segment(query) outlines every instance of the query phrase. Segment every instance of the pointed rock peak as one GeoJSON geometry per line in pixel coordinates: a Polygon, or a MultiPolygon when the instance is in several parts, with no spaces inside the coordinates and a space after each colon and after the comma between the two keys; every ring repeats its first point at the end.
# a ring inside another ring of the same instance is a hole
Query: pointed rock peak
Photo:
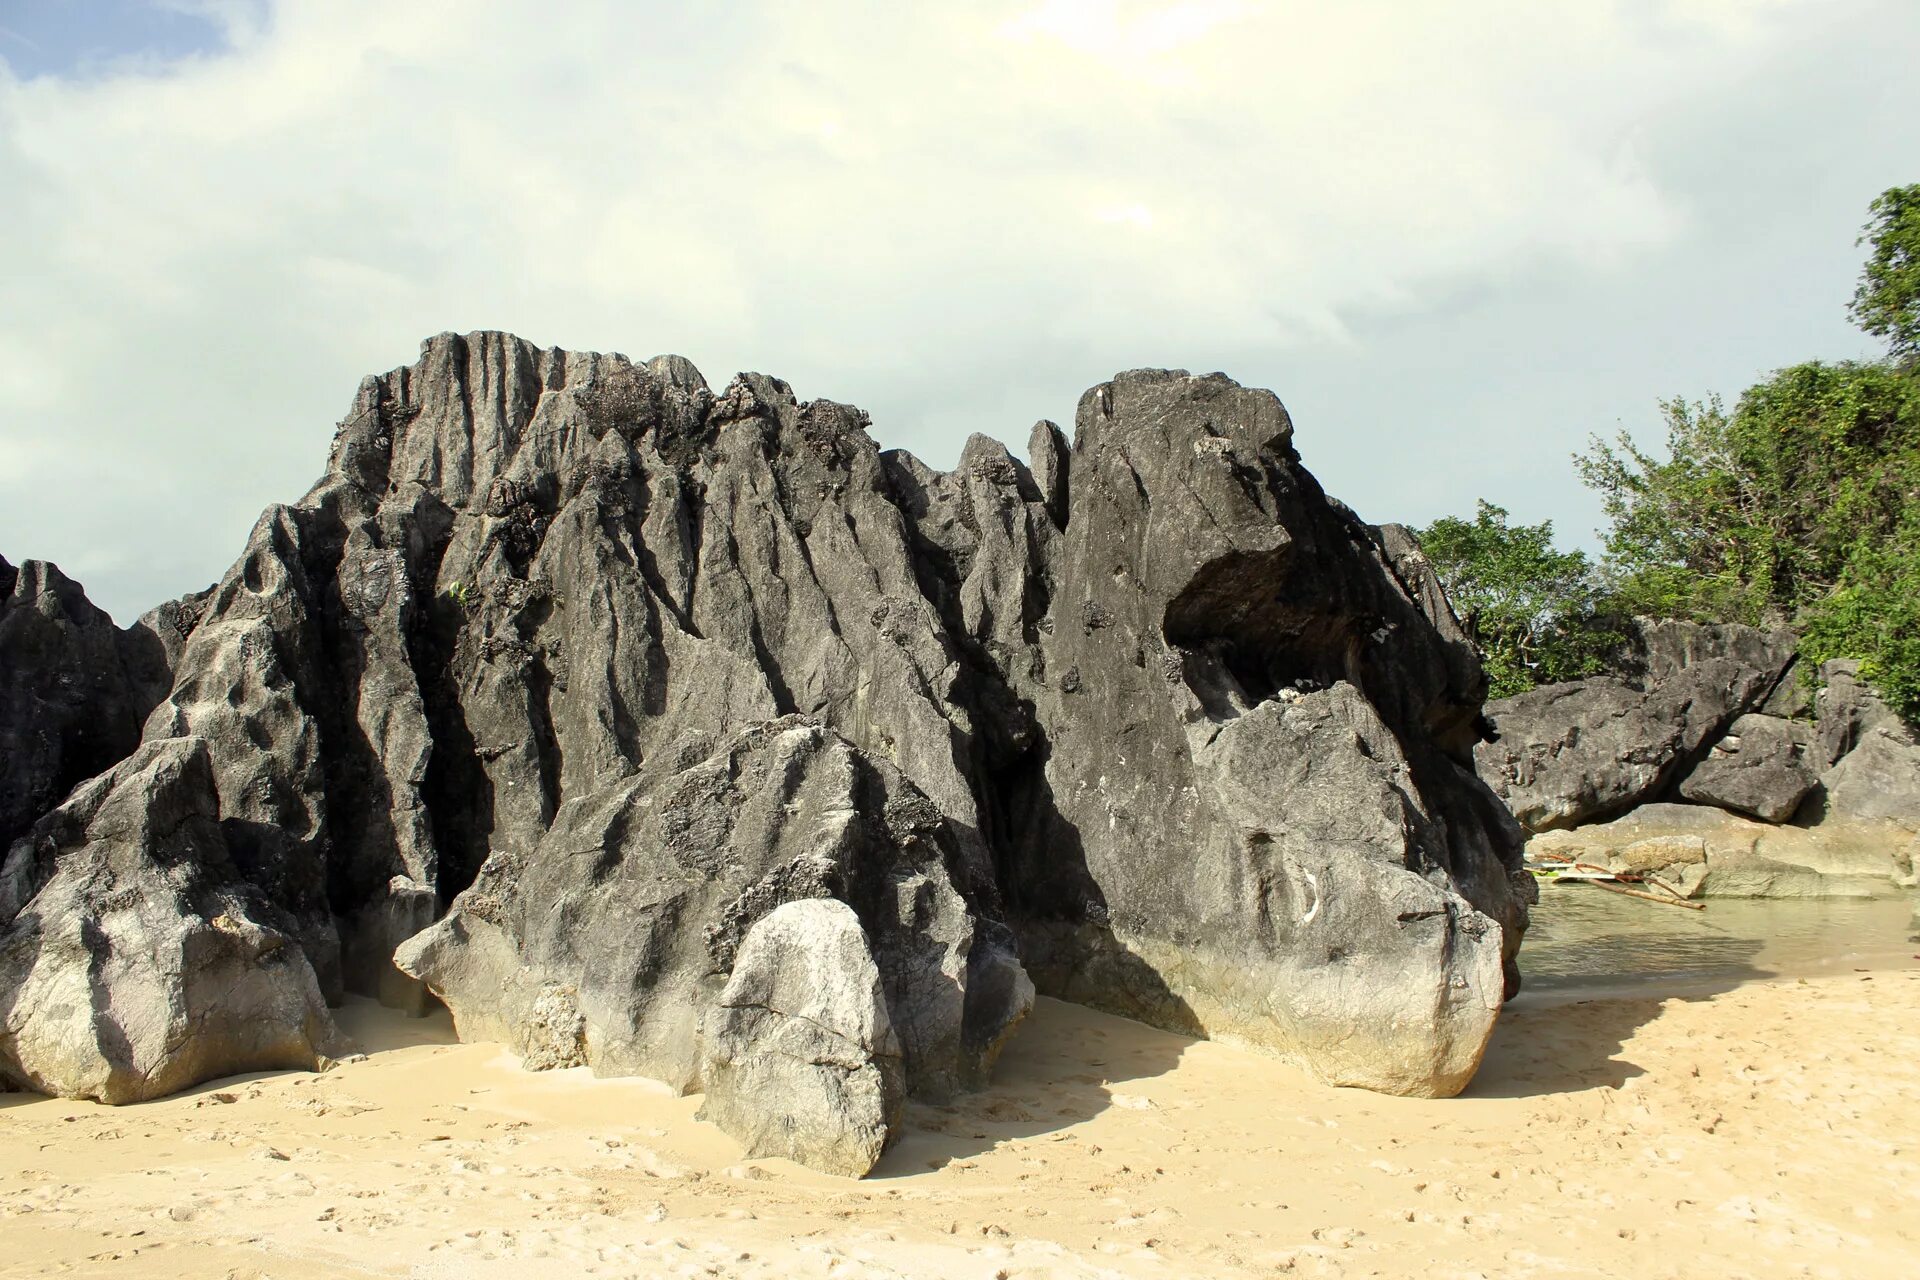
{"type": "Polygon", "coordinates": [[[735,375],[714,405],[712,416],[713,421],[720,423],[756,418],[779,418],[781,409],[797,409],[797,402],[791,387],[782,380],[758,373],[740,372],[735,375]]]}
{"type": "Polygon", "coordinates": [[[1106,423],[1122,423],[1134,447],[1143,446],[1170,421],[1254,453],[1282,453],[1290,449],[1293,429],[1289,414],[1275,394],[1263,388],[1247,388],[1220,372],[1197,376],[1178,369],[1137,369],[1123,372],[1084,393],[1077,407],[1075,449],[1082,452],[1092,445],[1106,423]]]}
{"type": "Polygon", "coordinates": [[[1029,437],[1028,450],[1030,470],[1039,493],[1055,526],[1062,529],[1066,526],[1068,510],[1068,467],[1070,448],[1060,428],[1049,420],[1039,420],[1034,426],[1029,437]]]}
{"type": "Polygon", "coordinates": [[[686,357],[670,354],[654,356],[645,366],[650,374],[672,388],[686,392],[705,392],[711,390],[708,383],[698,368],[686,357]]]}

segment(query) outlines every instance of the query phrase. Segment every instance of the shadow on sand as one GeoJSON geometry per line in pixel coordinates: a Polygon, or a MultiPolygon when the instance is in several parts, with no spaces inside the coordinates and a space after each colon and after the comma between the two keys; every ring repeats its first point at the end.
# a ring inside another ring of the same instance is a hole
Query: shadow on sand
{"type": "MultiPolygon", "coordinates": [[[[1752,963],[1764,947],[1760,940],[1725,931],[1707,920],[1689,916],[1680,932],[1663,931],[1656,937],[1625,930],[1578,939],[1578,972],[1555,971],[1553,952],[1540,957],[1542,972],[1529,973],[1521,994],[1504,1009],[1477,1075],[1462,1096],[1469,1098],[1517,1098],[1619,1086],[1644,1072],[1638,1065],[1618,1055],[1638,1030],[1659,1017],[1670,1000],[1696,1001],[1777,976],[1752,963]]],[[[1527,947],[1520,953],[1523,973],[1529,968],[1527,947]]]]}
{"type": "Polygon", "coordinates": [[[1042,996],[1001,1055],[988,1089],[956,1098],[950,1105],[909,1104],[904,1137],[886,1153],[870,1177],[881,1180],[915,1175],[984,1153],[1006,1141],[1037,1136],[1089,1121],[1127,1095],[1129,1085],[1172,1072],[1194,1039],[1042,996]]]}

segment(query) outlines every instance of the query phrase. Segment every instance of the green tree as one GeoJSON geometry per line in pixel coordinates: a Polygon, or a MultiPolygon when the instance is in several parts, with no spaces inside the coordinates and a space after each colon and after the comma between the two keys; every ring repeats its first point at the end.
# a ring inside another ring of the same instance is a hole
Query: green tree
{"type": "Polygon", "coordinates": [[[1612,445],[1598,440],[1575,461],[1583,480],[1601,494],[1608,520],[1606,570],[1619,605],[1632,613],[1767,625],[1790,622],[1841,585],[1860,550],[1889,540],[1908,518],[1920,488],[1920,381],[1890,364],[1814,363],[1785,368],[1746,392],[1730,414],[1719,401],[1665,403],[1666,457],[1655,457],[1623,434],[1612,445]]]}
{"type": "Polygon", "coordinates": [[[1575,461],[1583,480],[1601,495],[1609,522],[1602,572],[1614,607],[1625,613],[1796,627],[1807,660],[1856,657],[1886,697],[1912,718],[1920,708],[1920,361],[1920,185],[1890,190],[1875,200],[1866,238],[1873,246],[1851,312],[1864,329],[1887,338],[1892,358],[1881,362],[1806,363],[1783,369],[1744,392],[1730,412],[1720,400],[1666,402],[1664,457],[1643,449],[1624,433],[1611,444],[1598,439],[1575,461]]]}
{"type": "Polygon", "coordinates": [[[1850,315],[1863,330],[1886,340],[1893,359],[1909,363],[1920,355],[1920,183],[1887,190],[1870,203],[1870,217],[1859,242],[1872,246],[1850,307],[1850,315]]]}
{"type": "Polygon", "coordinates": [[[1578,678],[1600,670],[1602,654],[1616,639],[1596,616],[1598,599],[1593,567],[1582,551],[1560,552],[1553,547],[1551,521],[1529,526],[1510,524],[1508,510],[1482,500],[1471,522],[1455,517],[1440,518],[1415,534],[1486,665],[1492,697],[1505,697],[1542,684],[1578,678]]]}

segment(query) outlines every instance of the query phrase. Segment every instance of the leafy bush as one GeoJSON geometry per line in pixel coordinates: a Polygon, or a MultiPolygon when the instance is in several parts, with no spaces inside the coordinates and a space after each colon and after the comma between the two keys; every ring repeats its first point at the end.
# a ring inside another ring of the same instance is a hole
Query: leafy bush
{"type": "Polygon", "coordinates": [[[1600,598],[1594,569],[1582,551],[1558,552],[1553,547],[1551,521],[1535,525],[1510,525],[1508,510],[1482,500],[1472,522],[1445,516],[1415,534],[1486,665],[1492,697],[1505,697],[1542,684],[1574,679],[1600,671],[1603,655],[1618,639],[1599,614],[1600,598]]]}

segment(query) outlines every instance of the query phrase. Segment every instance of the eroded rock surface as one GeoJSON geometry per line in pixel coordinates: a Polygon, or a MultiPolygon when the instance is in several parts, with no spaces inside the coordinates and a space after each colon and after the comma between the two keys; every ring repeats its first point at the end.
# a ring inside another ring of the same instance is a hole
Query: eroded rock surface
{"type": "Polygon", "coordinates": [[[1749,713],[1738,717],[1678,786],[1680,797],[1777,824],[1790,819],[1821,777],[1811,725],[1775,716],[1749,713]]]}
{"type": "Polygon", "coordinates": [[[30,560],[17,567],[0,558],[0,853],[83,780],[100,773],[128,755],[140,741],[143,721],[168,687],[168,665],[162,640],[144,624],[122,630],[86,598],[82,588],[50,563],[30,560]]]}
{"type": "Polygon", "coordinates": [[[1546,863],[1569,856],[1618,871],[1653,874],[1694,895],[1757,897],[1871,896],[1913,886],[1920,847],[1920,738],[1862,681],[1856,662],[1827,662],[1816,672],[1786,658],[1792,637],[1740,628],[1641,623],[1638,663],[1622,674],[1545,688],[1489,706],[1502,739],[1479,749],[1534,834],[1528,851],[1546,863]]]}
{"type": "Polygon", "coordinates": [[[1528,852],[1576,860],[1615,871],[1655,875],[1688,896],[1792,898],[1811,897],[1882,897],[1896,892],[1895,879],[1912,862],[1914,836],[1858,826],[1824,825],[1809,827],[1769,824],[1703,804],[1651,803],[1612,821],[1540,833],[1529,840],[1528,852]]]}
{"type": "Polygon", "coordinates": [[[1220,376],[1137,370],[1092,390],[1080,402],[1071,452],[1048,423],[1036,428],[1031,450],[1050,478],[1046,490],[995,443],[976,437],[948,477],[895,465],[933,598],[959,640],[977,705],[994,709],[976,740],[984,819],[1026,960],[1041,990],[1183,1030],[1232,1035],[1290,1055],[1332,1081],[1408,1093],[1452,1093],[1472,1075],[1502,996],[1502,962],[1518,944],[1532,883],[1516,875],[1519,832],[1470,769],[1484,685],[1477,661],[1411,538],[1397,528],[1373,529],[1327,498],[1299,463],[1287,414],[1275,397],[1220,376]],[[1064,489],[1065,527],[1052,515],[1064,489]]]}
{"type": "Polygon", "coordinates": [[[15,845],[0,871],[0,1076],[44,1092],[121,1104],[158,1097],[218,1075],[272,1068],[318,1069],[343,1046],[305,955],[279,912],[232,862],[217,811],[210,745],[200,738],[149,742],[111,770],[87,783],[15,845]]]}
{"type": "Polygon", "coordinates": [[[703,1071],[706,1092],[700,1115],[741,1138],[750,1157],[782,1156],[821,1170],[856,1177],[867,1174],[897,1133],[906,1094],[902,1043],[892,1027],[883,980],[857,914],[832,898],[790,902],[761,917],[740,945],[730,977],[705,1021],[703,1071]]]}
{"type": "Polygon", "coordinates": [[[1851,825],[1889,825],[1920,833],[1920,737],[1874,693],[1860,676],[1857,662],[1833,661],[1822,665],[1822,687],[1817,699],[1817,733],[1821,750],[1830,766],[1821,776],[1818,798],[1821,817],[1828,822],[1851,825]]]}
{"type": "Polygon", "coordinates": [[[1621,673],[1537,688],[1487,705],[1494,736],[1475,750],[1480,773],[1509,805],[1516,819],[1530,831],[1568,827],[1616,816],[1636,805],[1663,798],[1742,714],[1759,708],[1773,694],[1793,662],[1794,640],[1790,633],[1739,626],[1639,620],[1621,673]]]}
{"type": "Polygon", "coordinates": [[[818,722],[795,716],[750,726],[717,747],[694,737],[616,786],[565,803],[542,843],[522,856],[496,850],[445,919],[401,948],[400,964],[448,1003],[464,1038],[501,1040],[537,1066],[591,1065],[601,1074],[645,1074],[690,1090],[701,1086],[701,1024],[735,967],[743,939],[757,920],[789,902],[825,898],[847,903],[869,936],[909,1085],[917,1096],[937,1101],[982,1084],[1006,1036],[1031,1006],[1032,991],[1014,955],[1011,934],[966,900],[963,855],[938,809],[893,766],[876,761],[818,722]]]}
{"type": "MultiPolygon", "coordinates": [[[[1279,400],[1220,376],[1136,370],[1092,390],[1080,402],[1072,443],[1050,422],[1034,427],[1026,463],[977,436],[950,473],[874,446],[861,411],[744,374],[716,393],[687,361],[545,351],[505,334],[435,337],[415,364],[363,383],[314,490],[266,513],[221,583],[149,615],[172,678],[144,740],[203,742],[208,831],[179,865],[235,877],[329,999],[353,988],[418,1008],[423,977],[452,1004],[465,1034],[498,1036],[538,1066],[582,1062],[697,1084],[707,1061],[700,1031],[756,922],[791,900],[843,901],[863,924],[911,1092],[930,1097],[977,1084],[1031,995],[1014,940],[1042,989],[1189,1031],[1234,1035],[1291,1055],[1331,1080],[1408,1093],[1452,1093],[1471,1075],[1511,975],[1532,885],[1519,871],[1520,830],[1472,770],[1485,683],[1417,545],[1400,529],[1370,527],[1323,493],[1301,465],[1279,400]],[[394,953],[402,933],[446,910],[442,920],[394,953]]],[[[303,1034],[308,1014],[290,1003],[267,1019],[282,1038],[303,1034]]]]}

